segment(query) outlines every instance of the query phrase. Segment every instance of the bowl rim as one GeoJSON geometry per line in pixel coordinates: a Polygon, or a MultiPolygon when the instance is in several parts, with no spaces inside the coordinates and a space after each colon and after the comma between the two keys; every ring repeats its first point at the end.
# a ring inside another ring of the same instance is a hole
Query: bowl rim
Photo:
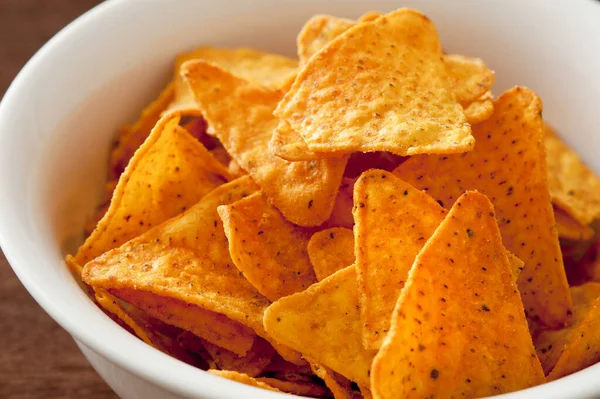
{"type": "MultiPolygon", "coordinates": [[[[146,380],[170,392],[187,397],[239,397],[243,395],[259,396],[265,398],[284,398],[283,394],[269,391],[221,378],[188,365],[145,344],[112,321],[99,310],[96,315],[90,315],[97,323],[112,324],[121,331],[125,343],[144,358],[139,358],[117,350],[88,328],[84,328],[76,319],[76,315],[68,312],[58,306],[39,284],[34,281],[26,264],[19,259],[18,251],[10,245],[10,230],[0,223],[0,245],[8,262],[20,281],[30,294],[49,316],[78,341],[96,353],[125,370],[146,380]],[[157,367],[154,361],[164,362],[161,367],[157,367]]],[[[13,107],[19,108],[24,84],[46,60],[65,38],[76,35],[89,24],[96,24],[134,2],[125,0],[106,0],[86,12],[63,28],[38,50],[19,72],[7,90],[0,104],[0,143],[3,139],[3,131],[7,130],[5,125],[12,125],[9,114],[13,107]]],[[[600,394],[600,363],[563,378],[534,387],[498,396],[507,399],[525,398],[533,395],[543,397],[563,397],[560,391],[568,387],[575,388],[581,397],[592,397],[600,394]]],[[[580,3],[569,2],[569,6],[576,7],[588,2],[594,6],[586,8],[586,12],[594,10],[600,18],[600,3],[589,0],[581,0],[580,3]]],[[[6,207],[0,207],[0,220],[4,220],[4,212],[10,212],[6,207]]],[[[0,187],[8,187],[0,172],[0,187]]],[[[567,0],[559,0],[560,3],[567,4],[567,0]]]]}

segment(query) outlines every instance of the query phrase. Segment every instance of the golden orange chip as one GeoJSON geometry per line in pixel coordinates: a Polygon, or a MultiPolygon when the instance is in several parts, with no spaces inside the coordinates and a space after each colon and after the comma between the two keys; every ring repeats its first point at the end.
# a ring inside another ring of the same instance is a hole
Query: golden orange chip
{"type": "Polygon", "coordinates": [[[495,79],[494,72],[489,69],[481,59],[454,54],[449,54],[444,56],[444,60],[448,73],[449,79],[457,100],[462,104],[467,104],[477,100],[487,92],[492,86],[495,79]]]}
{"type": "Polygon", "coordinates": [[[330,153],[318,153],[310,151],[299,133],[291,129],[288,122],[284,120],[280,120],[269,142],[269,150],[275,155],[285,160],[294,162],[301,161],[307,161],[338,156],[340,154],[330,153]]]}
{"type": "Polygon", "coordinates": [[[399,177],[416,187],[423,190],[447,207],[451,206],[461,194],[470,189],[477,189],[489,197],[496,209],[496,214],[506,247],[526,264],[519,278],[519,287],[528,317],[540,319],[549,326],[560,326],[567,322],[571,313],[571,302],[555,225],[554,216],[548,192],[546,160],[543,142],[543,123],[541,119],[542,104],[536,94],[527,88],[518,87],[507,91],[495,102],[494,116],[473,128],[477,144],[474,151],[462,155],[434,156],[415,156],[402,164],[394,171],[399,177]]]}
{"type": "Polygon", "coordinates": [[[559,207],[553,206],[558,236],[561,238],[578,241],[584,241],[593,237],[594,231],[589,225],[583,225],[559,207]]]}
{"type": "Polygon", "coordinates": [[[293,130],[299,132],[310,150],[317,152],[362,152],[387,151],[400,155],[409,155],[425,153],[454,153],[472,150],[474,139],[461,107],[456,101],[449,82],[437,33],[431,21],[415,10],[401,9],[371,22],[363,22],[349,29],[332,41],[308,62],[298,75],[294,83],[274,112],[276,116],[287,121],[293,130]]]}
{"type": "Polygon", "coordinates": [[[353,230],[346,228],[329,228],[316,233],[310,238],[307,249],[310,260],[317,278],[320,281],[324,279],[338,271],[354,264],[354,239],[353,230]]]}
{"type": "Polygon", "coordinates": [[[110,289],[133,289],[180,300],[226,316],[251,328],[264,337],[262,315],[269,302],[236,269],[229,255],[227,240],[217,210],[218,206],[236,201],[253,193],[257,188],[249,177],[242,177],[215,189],[194,206],[184,213],[150,230],[120,247],[114,249],[86,264],[82,276],[83,281],[95,287],[110,289]]]}
{"type": "Polygon", "coordinates": [[[227,180],[229,176],[226,170],[201,144],[182,128],[178,126],[179,117],[164,117],[157,125],[148,139],[135,155],[120,179],[108,210],[92,234],[78,250],[75,261],[82,265],[111,249],[115,248],[166,220],[182,212],[197,202],[209,192],[227,180]]]}
{"type": "Polygon", "coordinates": [[[600,283],[590,282],[583,285],[571,288],[574,312],[571,326],[558,330],[543,330],[534,336],[534,340],[538,355],[549,380],[554,380],[575,372],[600,361],[600,283]]]}
{"type": "Polygon", "coordinates": [[[262,378],[257,378],[257,380],[276,388],[281,391],[294,395],[314,397],[325,397],[329,395],[329,391],[324,387],[313,382],[295,381],[289,381],[266,377],[260,377],[262,378]]]}
{"type": "Polygon", "coordinates": [[[446,212],[432,197],[408,184],[386,171],[373,169],[363,173],[354,186],[355,253],[361,311],[363,344],[368,349],[378,349],[389,330],[391,316],[396,302],[405,283],[416,256],[443,219],[446,212]]]}
{"type": "Polygon", "coordinates": [[[302,226],[316,226],[325,221],[331,213],[335,198],[347,160],[346,157],[304,162],[289,162],[269,153],[268,144],[272,134],[278,123],[272,113],[281,96],[280,92],[255,85],[236,77],[214,65],[199,61],[187,64],[184,69],[189,83],[206,120],[214,128],[219,139],[235,161],[248,172],[266,194],[272,204],[280,210],[287,220],[302,226]]]}
{"type": "Polygon", "coordinates": [[[545,124],[545,141],[548,169],[548,184],[553,204],[557,205],[581,224],[586,225],[600,217],[600,180],[595,174],[572,149],[557,136],[547,124],[545,124]]]}
{"type": "Polygon", "coordinates": [[[463,106],[465,115],[469,123],[473,125],[480,123],[486,120],[492,116],[494,111],[494,104],[492,96],[490,92],[488,92],[480,98],[474,101],[463,106]]]}
{"type": "Polygon", "coordinates": [[[252,329],[230,319],[224,315],[206,310],[200,307],[171,298],[158,296],[150,292],[128,289],[111,290],[112,294],[144,312],[150,316],[170,325],[189,331],[211,343],[222,347],[238,355],[243,356],[249,351],[255,341],[256,335],[252,329]]]}
{"type": "Polygon", "coordinates": [[[261,338],[257,338],[249,352],[244,356],[239,356],[232,352],[206,341],[202,343],[212,358],[219,369],[235,371],[254,377],[258,376],[270,362],[275,351],[269,343],[261,338]]]}
{"type": "Polygon", "coordinates": [[[325,15],[315,15],[305,23],[298,35],[297,40],[297,52],[301,63],[306,64],[312,56],[318,52],[323,48],[331,41],[355,25],[356,22],[348,19],[325,15]]]}
{"type": "Polygon", "coordinates": [[[136,123],[131,126],[124,126],[120,128],[118,136],[110,155],[109,172],[108,181],[117,180],[126,168],[137,149],[143,144],[161,118],[161,114],[167,109],[169,103],[173,100],[175,91],[175,86],[172,81],[167,86],[155,100],[143,110],[136,123]]]}
{"type": "Polygon", "coordinates": [[[181,54],[176,59],[173,78],[174,84],[174,98],[167,111],[176,111],[191,115],[201,115],[200,109],[196,103],[192,92],[181,74],[181,68],[184,63],[191,60],[200,59],[213,63],[235,75],[255,83],[278,89],[289,86],[295,77],[298,64],[297,60],[275,54],[271,54],[247,48],[221,48],[203,47],[190,52],[181,54]]]}
{"type": "Polygon", "coordinates": [[[326,367],[319,364],[311,362],[310,364],[311,368],[315,375],[322,379],[333,395],[334,399],[353,399],[354,395],[351,386],[351,382],[326,367]]]}
{"type": "Polygon", "coordinates": [[[260,388],[272,391],[281,392],[280,390],[259,379],[256,379],[245,374],[234,371],[224,370],[216,370],[212,369],[207,371],[214,375],[229,379],[233,381],[260,388]]]}
{"type": "Polygon", "coordinates": [[[371,388],[375,398],[484,397],[526,388],[543,383],[545,378],[533,346],[519,293],[511,271],[492,205],[484,195],[476,192],[468,192],[459,198],[417,257],[393,314],[390,331],[373,362],[371,376],[371,388]]]}
{"type": "Polygon", "coordinates": [[[360,315],[355,267],[352,266],[339,271],[320,282],[311,286],[305,291],[281,299],[268,306],[264,316],[264,326],[268,333],[276,340],[300,352],[312,360],[329,368],[350,380],[365,385],[369,384],[369,373],[371,362],[375,352],[364,348],[362,344],[360,315]]]}
{"type": "Polygon", "coordinates": [[[271,205],[263,194],[259,192],[232,204],[218,207],[218,212],[223,222],[224,230],[229,242],[229,250],[234,263],[248,281],[262,294],[273,301],[285,296],[304,290],[317,281],[307,253],[307,247],[310,237],[310,232],[287,221],[278,210],[271,205]]]}

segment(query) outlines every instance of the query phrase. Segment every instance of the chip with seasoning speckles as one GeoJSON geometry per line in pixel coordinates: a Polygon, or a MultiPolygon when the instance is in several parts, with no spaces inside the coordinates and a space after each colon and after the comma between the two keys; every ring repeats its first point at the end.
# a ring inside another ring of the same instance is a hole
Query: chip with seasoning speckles
{"type": "Polygon", "coordinates": [[[351,229],[339,227],[335,228],[326,229],[316,233],[310,238],[307,249],[309,257],[314,269],[317,279],[320,281],[338,271],[354,264],[355,257],[354,254],[354,235],[351,229]]]}
{"type": "Polygon", "coordinates": [[[400,9],[375,20],[358,24],[344,32],[311,58],[299,73],[294,83],[274,112],[278,118],[286,120],[293,130],[297,131],[311,151],[337,153],[387,151],[400,155],[431,153],[458,153],[472,150],[474,143],[470,126],[452,90],[437,33],[433,23],[420,13],[407,9],[400,9]]]}
{"type": "Polygon", "coordinates": [[[79,249],[74,259],[79,265],[83,265],[98,256],[140,235],[151,228],[174,216],[179,214],[196,203],[209,192],[229,179],[229,173],[201,144],[182,128],[178,126],[179,118],[167,116],[159,121],[149,137],[135,154],[116,187],[108,210],[93,232],[79,249]]]}
{"type": "Polygon", "coordinates": [[[285,296],[304,290],[317,281],[307,251],[307,246],[312,232],[308,229],[297,226],[286,220],[277,209],[272,206],[261,191],[232,204],[219,206],[218,212],[223,222],[224,230],[229,242],[229,250],[234,263],[248,281],[262,294],[273,301],[285,296]]]}
{"type": "Polygon", "coordinates": [[[154,318],[166,323],[191,332],[207,341],[220,346],[240,356],[244,356],[251,348],[257,336],[252,329],[230,319],[222,314],[216,313],[194,305],[171,298],[157,295],[150,292],[131,289],[116,289],[110,291],[114,296],[126,302],[154,318]]]}
{"type": "Polygon", "coordinates": [[[548,375],[548,380],[553,380],[573,373],[600,361],[600,283],[594,282],[588,282],[583,285],[571,288],[574,309],[572,323],[568,327],[558,330],[543,329],[534,333],[534,342],[544,370],[548,375]]]}
{"type": "Polygon", "coordinates": [[[369,371],[375,351],[365,349],[362,344],[357,284],[355,267],[352,266],[337,272],[320,282],[311,286],[307,290],[281,299],[270,305],[265,312],[264,321],[265,329],[277,341],[300,352],[312,360],[327,367],[352,381],[368,386],[369,382],[369,371]]]}
{"type": "Polygon", "coordinates": [[[494,111],[494,104],[492,94],[488,91],[486,94],[470,103],[463,105],[465,115],[469,123],[473,125],[480,123],[486,120],[491,117],[494,111]]]}
{"type": "Polygon", "coordinates": [[[519,288],[528,316],[553,327],[558,327],[568,322],[571,311],[571,301],[563,264],[548,187],[541,102],[535,93],[525,87],[517,87],[509,90],[496,100],[494,114],[486,121],[472,128],[477,144],[473,152],[460,155],[435,156],[427,155],[413,157],[399,166],[395,171],[396,175],[416,187],[425,191],[446,207],[450,207],[463,192],[472,189],[476,189],[487,195],[494,205],[505,246],[526,264],[519,278],[519,288]]]}
{"type": "Polygon", "coordinates": [[[334,158],[303,162],[289,162],[271,154],[268,147],[269,140],[279,121],[272,114],[282,95],[279,91],[256,85],[237,77],[214,65],[199,61],[185,63],[184,73],[205,118],[231,156],[258,184],[274,206],[290,221],[301,226],[316,226],[324,222],[330,216],[348,157],[334,158]]]}
{"type": "Polygon", "coordinates": [[[509,263],[491,203],[484,195],[477,192],[468,192],[460,197],[418,255],[410,272],[407,282],[395,307],[390,330],[373,362],[371,374],[371,388],[375,398],[474,397],[490,396],[526,388],[543,383],[545,379],[530,336],[522,302],[509,263]]]}
{"type": "Polygon", "coordinates": [[[405,283],[416,256],[443,219],[446,212],[433,198],[386,171],[373,169],[363,173],[354,186],[355,251],[361,311],[363,342],[366,348],[379,349],[389,329],[391,315],[398,297],[405,283]]]}
{"type": "Polygon", "coordinates": [[[267,390],[278,392],[283,392],[278,389],[261,380],[251,377],[246,374],[234,371],[226,370],[218,370],[212,369],[207,371],[216,376],[222,377],[234,381],[248,385],[260,388],[267,390]]]}

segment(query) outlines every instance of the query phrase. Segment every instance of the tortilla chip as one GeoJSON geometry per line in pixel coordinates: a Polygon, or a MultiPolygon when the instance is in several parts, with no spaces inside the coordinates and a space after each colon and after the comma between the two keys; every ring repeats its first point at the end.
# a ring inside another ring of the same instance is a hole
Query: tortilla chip
{"type": "Polygon", "coordinates": [[[354,264],[354,237],[352,229],[342,228],[331,228],[315,233],[310,239],[307,249],[309,257],[318,281],[322,280],[338,271],[354,264]]]}
{"type": "Polygon", "coordinates": [[[583,241],[588,240],[593,237],[594,231],[589,225],[583,225],[580,223],[566,212],[557,206],[553,206],[554,214],[556,223],[556,227],[559,238],[578,241],[583,241]]]}
{"type": "Polygon", "coordinates": [[[528,317],[535,319],[539,318],[548,326],[560,326],[567,322],[571,313],[571,302],[555,225],[554,216],[548,192],[545,150],[543,146],[543,123],[541,117],[542,104],[536,94],[527,88],[517,87],[504,93],[495,103],[494,115],[484,123],[474,126],[474,133],[477,143],[475,150],[466,154],[450,156],[416,156],[406,161],[395,170],[396,175],[416,187],[424,190],[446,207],[451,206],[458,197],[467,190],[476,189],[488,196],[494,205],[506,247],[526,263],[519,279],[519,287],[528,317]]]}
{"type": "Polygon", "coordinates": [[[217,133],[218,137],[233,158],[257,183],[265,193],[272,204],[280,210],[286,219],[301,226],[315,226],[325,221],[331,213],[337,191],[348,158],[334,158],[323,160],[303,162],[289,162],[269,153],[268,144],[272,134],[278,123],[272,113],[281,96],[280,92],[253,85],[213,65],[198,61],[184,65],[186,76],[204,116],[217,133]]]}
{"type": "Polygon", "coordinates": [[[262,315],[269,302],[235,268],[229,254],[227,240],[217,210],[218,206],[236,201],[253,193],[257,188],[249,177],[243,177],[215,189],[194,206],[184,213],[148,231],[144,234],[86,264],[82,276],[83,281],[95,287],[110,289],[134,289],[180,300],[213,312],[220,313],[255,330],[259,335],[263,336],[262,315]]]}
{"type": "Polygon", "coordinates": [[[161,118],[161,114],[165,111],[169,103],[173,100],[175,91],[175,86],[172,81],[167,86],[155,100],[143,110],[135,124],[131,126],[124,126],[119,129],[119,134],[113,146],[110,156],[109,171],[108,181],[117,180],[124,171],[136,151],[145,141],[161,118]]]}
{"type": "Polygon", "coordinates": [[[494,72],[489,69],[481,59],[454,54],[446,54],[444,58],[450,82],[458,102],[465,104],[475,101],[486,93],[492,86],[495,79],[494,72]]]}
{"type": "Polygon", "coordinates": [[[590,282],[583,285],[571,288],[574,310],[572,324],[565,328],[558,330],[541,330],[534,338],[538,355],[549,380],[554,380],[573,373],[600,361],[600,283],[590,282]]]}
{"type": "Polygon", "coordinates": [[[444,218],[446,212],[432,197],[408,184],[386,171],[373,169],[362,174],[354,187],[355,250],[362,323],[363,345],[370,349],[378,349],[389,330],[390,320],[394,306],[406,281],[416,256],[444,218]]]}
{"type": "Polygon", "coordinates": [[[307,290],[281,299],[268,306],[264,316],[264,326],[268,333],[276,340],[300,352],[312,360],[329,368],[350,380],[365,385],[369,383],[369,371],[374,352],[363,348],[362,344],[360,315],[355,267],[353,266],[339,271],[322,281],[311,286],[307,290]]]}
{"type": "Polygon", "coordinates": [[[467,119],[470,124],[473,125],[480,123],[488,119],[493,115],[494,109],[494,105],[493,98],[490,91],[488,92],[480,98],[470,103],[463,105],[464,112],[467,119]]]}
{"type": "Polygon", "coordinates": [[[271,54],[247,48],[221,48],[203,47],[190,52],[181,54],[176,59],[173,79],[175,88],[173,101],[169,106],[169,111],[176,111],[191,115],[201,115],[200,109],[196,103],[192,92],[181,74],[181,68],[184,63],[191,60],[201,59],[213,63],[235,75],[257,84],[261,84],[274,89],[279,89],[289,85],[295,76],[298,64],[297,60],[275,54],[271,54]]]}
{"type": "Polygon", "coordinates": [[[461,196],[417,257],[393,314],[390,330],[373,362],[371,377],[371,388],[376,398],[482,397],[515,391],[543,383],[545,379],[530,336],[522,302],[511,272],[496,220],[493,206],[485,196],[477,192],[468,192],[461,196]]]}
{"type": "Polygon", "coordinates": [[[328,220],[320,227],[327,228],[339,227],[352,228],[354,224],[352,213],[353,203],[352,195],[355,179],[344,177],[342,183],[336,196],[332,212],[328,220]]]}
{"type": "Polygon", "coordinates": [[[523,261],[509,251],[507,251],[507,254],[509,261],[510,268],[515,281],[518,282],[518,279],[522,270],[523,270],[525,265],[523,261]]]}
{"type": "Polygon", "coordinates": [[[313,382],[289,381],[266,377],[260,377],[262,378],[257,378],[257,380],[276,388],[281,391],[294,395],[314,397],[322,397],[329,396],[329,391],[324,387],[313,382]]]}
{"type": "Polygon", "coordinates": [[[307,161],[338,156],[340,154],[322,153],[318,153],[310,151],[299,133],[291,129],[288,122],[284,120],[280,120],[269,142],[269,150],[275,155],[285,160],[294,162],[299,161],[307,161]]]}
{"type": "Polygon", "coordinates": [[[268,390],[277,392],[281,392],[280,390],[258,379],[256,379],[245,374],[234,371],[224,370],[216,370],[212,369],[207,371],[214,375],[229,379],[233,381],[260,388],[268,390]]]}
{"type": "Polygon", "coordinates": [[[471,150],[475,142],[461,107],[456,101],[449,82],[437,33],[431,21],[416,11],[401,8],[374,21],[361,23],[349,29],[332,41],[308,62],[298,75],[292,87],[277,107],[274,114],[281,119],[287,120],[293,130],[299,132],[310,150],[317,152],[362,152],[387,151],[400,155],[410,155],[426,153],[455,153],[471,150]]]}
{"type": "Polygon", "coordinates": [[[229,176],[224,167],[215,160],[205,148],[182,128],[178,126],[179,119],[175,117],[164,117],[157,125],[148,139],[135,155],[117,184],[110,207],[92,234],[78,250],[75,261],[81,265],[143,233],[151,228],[191,207],[214,188],[227,181],[229,176]]]}
{"type": "Polygon", "coordinates": [[[318,52],[323,48],[331,41],[355,25],[355,21],[348,19],[325,15],[315,15],[305,23],[297,37],[297,51],[301,64],[306,64],[312,56],[318,52]]]}
{"type": "Polygon", "coordinates": [[[218,212],[223,222],[224,230],[229,242],[229,250],[234,263],[248,281],[262,294],[273,301],[285,296],[304,290],[317,281],[307,253],[307,247],[311,232],[294,225],[286,220],[277,209],[270,205],[266,197],[259,192],[232,204],[218,207],[218,212]]]}
{"type": "Polygon", "coordinates": [[[334,372],[326,367],[316,363],[310,362],[311,368],[315,375],[322,379],[325,383],[333,395],[334,399],[353,399],[354,395],[351,386],[351,382],[343,377],[338,375],[334,372]]]}
{"type": "Polygon", "coordinates": [[[139,291],[132,289],[111,290],[111,293],[146,313],[150,316],[163,322],[193,333],[209,342],[222,347],[240,356],[244,356],[252,346],[256,337],[254,331],[247,327],[226,317],[222,314],[212,312],[191,304],[186,303],[172,298],[158,296],[149,292],[139,291]]]}
{"type": "Polygon", "coordinates": [[[263,371],[270,362],[275,351],[271,345],[263,339],[257,338],[254,343],[251,350],[244,356],[239,356],[234,353],[214,344],[205,341],[203,345],[214,361],[217,367],[222,370],[228,370],[246,374],[251,377],[255,377],[262,373],[263,371]]]}
{"type": "Polygon", "coordinates": [[[548,169],[548,184],[553,204],[557,205],[581,224],[586,225],[600,217],[600,180],[592,170],[588,168],[578,154],[565,143],[553,132],[551,127],[545,124],[545,141],[548,169]]]}

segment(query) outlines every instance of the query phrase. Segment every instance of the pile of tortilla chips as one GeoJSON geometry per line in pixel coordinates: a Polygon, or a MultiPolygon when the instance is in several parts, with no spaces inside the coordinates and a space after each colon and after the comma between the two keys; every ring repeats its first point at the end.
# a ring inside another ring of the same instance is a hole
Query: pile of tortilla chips
{"type": "Polygon", "coordinates": [[[202,48],[177,57],[173,80],[132,126],[121,128],[111,155],[106,193],[91,224],[90,234],[74,256],[67,256],[67,263],[87,287],[94,300],[113,319],[153,347],[215,375],[269,390],[313,397],[356,398],[483,397],[527,388],[576,372],[600,360],[600,240],[594,240],[593,222],[600,217],[600,180],[542,119],[542,101],[527,87],[515,87],[494,98],[491,92],[495,74],[480,59],[444,52],[434,24],[418,11],[402,9],[386,14],[369,12],[356,21],[324,15],[312,17],[298,35],[298,59],[247,49],[202,48]]]}

